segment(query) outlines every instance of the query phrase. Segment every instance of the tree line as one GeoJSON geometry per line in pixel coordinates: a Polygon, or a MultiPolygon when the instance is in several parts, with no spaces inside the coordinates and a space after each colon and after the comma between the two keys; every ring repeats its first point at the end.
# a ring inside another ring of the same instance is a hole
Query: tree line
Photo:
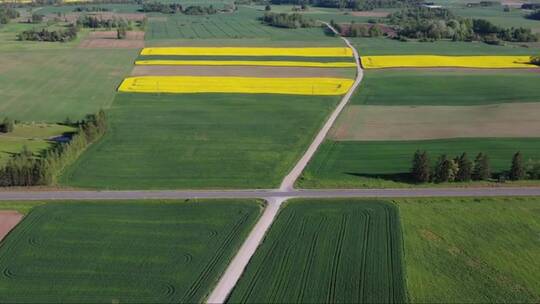
{"type": "Polygon", "coordinates": [[[78,6],[73,9],[73,12],[106,12],[111,11],[107,8],[103,7],[91,6],[93,7],[83,6],[78,6]]]}
{"type": "Polygon", "coordinates": [[[99,111],[98,113],[86,116],[84,120],[72,125],[78,127],[78,132],[74,134],[69,142],[65,143],[58,143],[50,149],[45,151],[40,157],[35,157],[32,152],[25,148],[22,152],[13,156],[4,167],[0,168],[0,186],[4,187],[15,186],[53,185],[61,172],[65,167],[77,159],[82,152],[91,144],[103,136],[107,128],[107,121],[104,111],[99,111]]]}
{"type": "Polygon", "coordinates": [[[538,40],[537,36],[531,32],[531,29],[521,28],[505,28],[497,26],[489,21],[482,19],[472,19],[455,16],[450,10],[443,8],[410,7],[396,12],[392,14],[388,17],[388,23],[394,25],[397,29],[397,34],[403,37],[425,40],[451,39],[455,41],[470,41],[477,40],[492,44],[498,44],[502,41],[517,42],[533,42],[538,40]]]}
{"type": "Polygon", "coordinates": [[[412,5],[420,5],[424,0],[270,0],[270,4],[278,5],[282,4],[303,5],[310,5],[318,7],[333,8],[343,9],[362,10],[372,10],[376,8],[399,8],[412,5]]]}
{"type": "Polygon", "coordinates": [[[74,25],[68,25],[65,29],[49,30],[44,28],[40,30],[32,29],[23,31],[17,35],[17,39],[21,41],[32,41],[55,42],[66,42],[74,40],[77,36],[78,31],[78,27],[74,25]]]}
{"type": "Polygon", "coordinates": [[[182,13],[188,15],[209,15],[218,13],[218,11],[213,5],[205,6],[194,5],[184,8],[181,4],[177,3],[172,3],[150,2],[142,2],[141,12],[157,12],[167,14],[171,14],[182,13]]]}
{"type": "Polygon", "coordinates": [[[341,36],[350,37],[378,37],[384,35],[384,31],[381,25],[373,23],[356,23],[353,21],[348,24],[339,24],[331,20],[330,24],[339,32],[341,36]]]}
{"type": "MultiPolygon", "coordinates": [[[[454,158],[449,158],[445,153],[439,157],[432,168],[430,157],[426,151],[417,150],[413,157],[411,171],[412,180],[416,183],[422,183],[433,182],[437,183],[452,182],[468,182],[472,180],[478,181],[491,179],[493,175],[488,155],[484,153],[480,153],[475,157],[474,161],[469,159],[467,153],[463,153],[459,156],[454,158]]],[[[531,162],[527,166],[524,162],[523,157],[521,152],[517,152],[513,155],[510,167],[508,171],[499,175],[499,180],[509,179],[514,181],[526,179],[527,178],[536,179],[540,178],[540,163],[531,162]]]]}
{"type": "Polygon", "coordinates": [[[0,24],[5,24],[9,23],[11,19],[14,19],[19,17],[20,15],[18,11],[8,6],[2,5],[0,7],[0,24]]]}
{"type": "Polygon", "coordinates": [[[125,28],[131,30],[133,26],[131,21],[126,21],[125,19],[116,17],[110,18],[99,18],[96,16],[88,15],[84,15],[77,18],[76,25],[80,27],[91,28],[95,29],[98,28],[105,28],[109,29],[114,28],[125,28]]]}
{"type": "Polygon", "coordinates": [[[259,19],[265,24],[276,27],[285,28],[304,28],[317,26],[316,25],[315,21],[310,18],[308,18],[301,14],[295,13],[290,14],[286,13],[277,13],[267,12],[259,19]]]}

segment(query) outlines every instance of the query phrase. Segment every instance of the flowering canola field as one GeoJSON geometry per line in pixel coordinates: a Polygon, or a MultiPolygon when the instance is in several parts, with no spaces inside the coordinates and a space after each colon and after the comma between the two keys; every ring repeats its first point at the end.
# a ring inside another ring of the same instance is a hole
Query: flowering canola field
{"type": "Polygon", "coordinates": [[[308,95],[341,95],[346,93],[352,85],[354,81],[350,79],[334,78],[267,78],[245,77],[220,77],[178,76],[143,76],[139,77],[128,77],[123,81],[118,90],[122,92],[159,93],[260,93],[308,95]]]}
{"type": "Polygon", "coordinates": [[[299,61],[258,61],[236,60],[139,60],[134,63],[137,65],[174,65],[183,66],[187,65],[192,66],[263,66],[286,67],[326,67],[331,68],[350,67],[354,67],[357,65],[353,62],[321,62],[299,61]]]}
{"type": "Polygon", "coordinates": [[[362,56],[361,61],[364,69],[394,68],[405,67],[449,67],[472,68],[533,68],[537,66],[530,63],[530,56],[448,56],[426,55],[392,55],[388,56],[362,56]]]}
{"type": "Polygon", "coordinates": [[[260,47],[153,47],[149,48],[144,48],[139,55],[166,55],[189,56],[197,55],[200,56],[287,56],[310,57],[354,57],[351,49],[347,47],[318,47],[296,48],[282,48],[260,47]]]}

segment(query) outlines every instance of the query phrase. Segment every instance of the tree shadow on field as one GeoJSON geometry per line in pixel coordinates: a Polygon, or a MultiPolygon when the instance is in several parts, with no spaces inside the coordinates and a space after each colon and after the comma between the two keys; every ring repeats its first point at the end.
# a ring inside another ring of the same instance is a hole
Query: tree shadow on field
{"type": "Polygon", "coordinates": [[[367,178],[374,179],[379,179],[396,182],[403,183],[414,184],[414,182],[412,178],[410,173],[404,173],[382,174],[367,174],[351,172],[345,172],[345,174],[357,177],[367,178]]]}

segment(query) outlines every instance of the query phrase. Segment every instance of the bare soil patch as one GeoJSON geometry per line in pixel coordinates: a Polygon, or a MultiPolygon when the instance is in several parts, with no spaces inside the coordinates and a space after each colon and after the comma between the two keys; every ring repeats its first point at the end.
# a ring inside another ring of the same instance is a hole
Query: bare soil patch
{"type": "Polygon", "coordinates": [[[248,66],[158,66],[145,66],[141,65],[134,68],[132,72],[132,76],[228,76],[251,77],[354,77],[354,69],[334,68],[291,67],[270,67],[248,66]]]}
{"type": "Polygon", "coordinates": [[[378,11],[358,11],[354,12],[349,13],[354,16],[361,17],[381,17],[383,18],[388,16],[389,14],[390,16],[390,12],[378,11]]]}
{"type": "Polygon", "coordinates": [[[79,48],[144,48],[144,32],[140,31],[130,31],[126,33],[126,39],[117,39],[117,35],[116,31],[97,31],[93,32],[90,32],[88,36],[79,44],[79,48]]]}
{"type": "Polygon", "coordinates": [[[22,220],[23,216],[23,215],[15,211],[0,211],[0,241],[22,220]]]}
{"type": "Polygon", "coordinates": [[[498,137],[540,137],[540,103],[512,103],[504,104],[473,106],[373,106],[367,105],[351,106],[346,109],[330,133],[329,137],[335,140],[417,140],[447,138],[498,137]]]}

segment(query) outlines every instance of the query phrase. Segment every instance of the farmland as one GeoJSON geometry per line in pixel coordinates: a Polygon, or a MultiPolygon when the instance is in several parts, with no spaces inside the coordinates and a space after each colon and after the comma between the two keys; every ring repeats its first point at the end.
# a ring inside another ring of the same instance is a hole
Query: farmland
{"type": "Polygon", "coordinates": [[[538,67],[530,62],[530,56],[451,56],[429,55],[386,55],[384,56],[366,56],[362,57],[362,66],[366,69],[389,68],[411,67],[415,68],[430,67],[448,67],[471,68],[534,68],[538,67]]]}
{"type": "MultiPolygon", "coordinates": [[[[327,140],[321,147],[304,172],[302,179],[298,182],[299,186],[307,188],[333,188],[398,187],[412,187],[408,175],[410,171],[412,156],[417,149],[424,150],[429,153],[433,163],[439,155],[444,154],[454,157],[466,151],[471,158],[480,152],[488,153],[492,169],[496,174],[509,169],[512,156],[515,152],[520,151],[524,154],[525,160],[531,159],[540,160],[540,138],[468,138],[466,139],[446,139],[413,141],[333,141],[327,140]]],[[[436,184],[440,187],[446,185],[436,184]]]]}
{"type": "Polygon", "coordinates": [[[289,77],[285,78],[253,77],[226,77],[206,76],[202,77],[190,76],[142,76],[138,77],[127,77],[118,88],[118,92],[159,93],[237,93],[260,94],[284,94],[307,95],[343,95],[348,91],[354,81],[350,79],[334,78],[317,78],[313,77],[305,78],[295,78],[289,77]]]}
{"type": "Polygon", "coordinates": [[[351,100],[352,104],[387,105],[433,105],[442,106],[475,105],[518,102],[540,102],[540,92],[537,88],[538,78],[538,73],[509,71],[505,72],[497,71],[479,71],[459,70],[441,71],[418,69],[416,70],[382,70],[366,72],[361,88],[351,100]]]}
{"type": "Polygon", "coordinates": [[[410,303],[536,303],[540,298],[540,266],[537,262],[540,258],[540,243],[538,238],[540,206],[538,198],[457,198],[453,199],[417,199],[397,200],[403,229],[408,293],[410,303]]]}
{"type": "Polygon", "coordinates": [[[162,303],[177,302],[198,302],[202,301],[260,213],[260,205],[253,201],[239,200],[216,200],[210,201],[176,202],[172,201],[138,202],[84,202],[52,203],[35,207],[23,221],[3,242],[0,251],[0,267],[2,271],[0,283],[0,302],[156,302],[162,303]]]}
{"type": "Polygon", "coordinates": [[[249,8],[239,7],[238,11],[233,14],[224,14],[210,15],[202,17],[198,16],[174,15],[168,16],[150,17],[146,35],[147,45],[161,45],[165,46],[178,45],[203,45],[207,44],[214,45],[253,46],[259,45],[286,46],[295,45],[299,46],[310,45],[341,45],[341,41],[337,38],[325,35],[323,28],[281,29],[264,25],[258,19],[263,13],[249,8]]]}
{"type": "Polygon", "coordinates": [[[538,53],[540,46],[522,47],[517,44],[510,44],[503,46],[495,46],[480,42],[472,42],[448,41],[444,40],[432,42],[420,42],[412,40],[405,42],[401,42],[397,40],[377,37],[378,38],[351,38],[351,41],[360,54],[364,56],[367,55],[529,55],[538,53]]]}
{"type": "Polygon", "coordinates": [[[0,112],[5,115],[18,120],[29,121],[62,122],[69,116],[72,120],[81,119],[85,115],[110,106],[114,98],[116,86],[120,84],[122,77],[128,74],[132,68],[132,63],[137,54],[137,50],[114,50],[66,49],[64,50],[47,50],[3,53],[0,57],[0,82],[2,89],[0,93],[0,112]]]}
{"type": "Polygon", "coordinates": [[[315,96],[264,94],[132,94],[120,93],[109,113],[110,129],[102,141],[94,145],[68,170],[62,179],[64,185],[97,188],[126,189],[134,188],[145,189],[170,188],[264,188],[278,185],[283,175],[289,170],[310,141],[339,98],[335,96],[315,96]]]}
{"type": "Polygon", "coordinates": [[[400,224],[396,207],[384,202],[349,199],[337,200],[306,200],[289,201],[282,209],[264,241],[251,261],[245,273],[231,295],[229,302],[234,303],[289,303],[293,302],[304,303],[334,302],[355,303],[400,303],[406,300],[404,275],[402,261],[400,224]]]}
{"type": "Polygon", "coordinates": [[[540,102],[532,103],[509,103],[474,106],[382,106],[366,105],[357,105],[348,107],[341,116],[330,133],[329,138],[333,140],[416,140],[446,138],[463,138],[486,137],[496,138],[527,137],[538,137],[540,133],[540,102]]]}

